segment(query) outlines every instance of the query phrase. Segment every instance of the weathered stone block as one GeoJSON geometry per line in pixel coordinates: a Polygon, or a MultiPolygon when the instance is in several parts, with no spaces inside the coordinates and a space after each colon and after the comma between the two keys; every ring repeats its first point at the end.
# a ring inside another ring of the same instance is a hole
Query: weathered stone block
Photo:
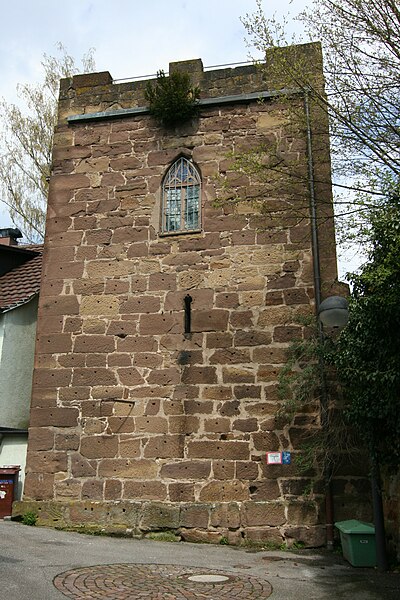
{"type": "Polygon", "coordinates": [[[233,343],[233,338],[232,334],[228,333],[208,333],[206,338],[207,342],[207,348],[228,348],[232,347],[233,343]]]}
{"type": "Polygon", "coordinates": [[[69,519],[70,523],[75,525],[90,524],[101,526],[105,525],[107,521],[107,515],[102,503],[88,500],[77,503],[72,503],[69,508],[69,519]]]}
{"type": "Polygon", "coordinates": [[[176,278],[176,274],[158,273],[152,273],[149,278],[149,291],[170,290],[177,290],[176,278]]]}
{"type": "Polygon", "coordinates": [[[197,528],[190,529],[180,528],[180,534],[183,540],[188,542],[197,543],[204,543],[219,544],[222,537],[222,534],[219,532],[197,529],[197,528]]]}
{"type": "Polygon", "coordinates": [[[39,388],[43,387],[46,388],[57,387],[61,387],[70,385],[71,381],[72,369],[68,368],[46,369],[42,369],[36,368],[34,372],[33,379],[33,383],[35,387],[39,388]]]}
{"type": "Polygon", "coordinates": [[[71,450],[75,451],[79,449],[80,438],[78,434],[71,432],[72,433],[55,434],[55,442],[54,446],[56,451],[71,451],[71,450]]]}
{"type": "Polygon", "coordinates": [[[120,500],[122,493],[122,484],[120,480],[114,479],[107,479],[104,483],[104,498],[107,502],[107,500],[120,500]]]}
{"type": "Polygon", "coordinates": [[[288,343],[294,340],[302,339],[302,328],[297,326],[275,326],[273,332],[273,341],[281,343],[288,343]]]}
{"type": "Polygon", "coordinates": [[[167,369],[160,369],[151,371],[146,381],[151,385],[159,385],[164,386],[178,384],[181,378],[181,374],[178,368],[171,367],[167,369]]]}
{"type": "Polygon", "coordinates": [[[70,408],[53,407],[49,408],[34,408],[31,410],[30,425],[32,427],[72,427],[76,426],[79,413],[76,408],[70,408]]]}
{"type": "Polygon", "coordinates": [[[259,502],[244,502],[241,508],[241,513],[242,525],[245,527],[279,526],[284,524],[286,520],[285,517],[284,505],[279,503],[259,502]]]}
{"type": "Polygon", "coordinates": [[[179,506],[152,503],[144,506],[143,509],[140,521],[140,529],[144,531],[148,530],[152,530],[175,529],[179,527],[179,506]]]}
{"type": "Polygon", "coordinates": [[[237,503],[225,503],[223,504],[213,505],[210,512],[210,526],[220,528],[236,529],[240,527],[240,505],[237,503]]]}
{"type": "Polygon", "coordinates": [[[129,299],[121,304],[120,310],[121,314],[128,313],[155,313],[159,312],[160,308],[160,299],[155,297],[147,296],[138,296],[129,299]]]}
{"type": "Polygon", "coordinates": [[[250,542],[257,543],[267,543],[276,545],[278,547],[282,544],[284,540],[282,535],[278,529],[274,527],[246,527],[245,532],[245,539],[250,542]]]}
{"type": "Polygon", "coordinates": [[[53,485],[54,487],[54,474],[50,473],[40,472],[33,473],[27,471],[25,476],[24,493],[24,498],[26,499],[45,500],[53,498],[54,494],[53,485]]]}
{"type": "Polygon", "coordinates": [[[159,481],[126,481],[123,490],[123,499],[152,500],[165,500],[167,497],[167,486],[163,483],[159,481]]]}
{"type": "Polygon", "coordinates": [[[122,368],[118,368],[117,371],[118,378],[120,383],[125,386],[134,386],[143,384],[144,380],[142,376],[138,370],[134,367],[124,367],[122,368]]]}
{"type": "Polygon", "coordinates": [[[37,352],[42,353],[63,353],[68,352],[72,350],[72,342],[71,335],[67,333],[59,333],[61,334],[39,335],[38,338],[36,348],[37,352]]]}
{"type": "Polygon", "coordinates": [[[100,461],[98,471],[99,477],[105,477],[129,479],[143,479],[156,478],[158,473],[158,467],[154,461],[139,459],[110,459],[106,458],[100,461]]]}
{"type": "Polygon", "coordinates": [[[177,416],[170,416],[168,422],[168,428],[170,433],[185,434],[195,434],[199,431],[200,427],[200,422],[199,418],[195,416],[183,415],[179,415],[177,416]]]}
{"type": "Polygon", "coordinates": [[[240,330],[235,333],[234,340],[234,345],[239,347],[242,346],[256,346],[269,345],[271,342],[271,334],[267,332],[257,331],[240,331],[240,330]]]}
{"type": "Polygon", "coordinates": [[[195,498],[194,485],[193,483],[180,483],[170,483],[168,486],[168,490],[169,500],[172,502],[194,502],[195,498]]]}
{"type": "MultiPolygon", "coordinates": [[[[236,478],[240,480],[250,480],[250,481],[258,479],[259,475],[258,463],[251,461],[236,461],[236,478]]],[[[252,490],[250,486],[250,493],[252,493],[252,490]]]]}
{"type": "Polygon", "coordinates": [[[139,331],[141,335],[161,335],[169,333],[183,333],[183,314],[181,316],[176,313],[174,314],[144,314],[140,316],[139,327],[139,331]]]}
{"type": "Polygon", "coordinates": [[[72,382],[73,386],[99,386],[97,385],[109,386],[107,385],[113,386],[117,384],[117,381],[115,373],[108,369],[99,367],[97,368],[83,368],[75,369],[73,375],[72,382]]]}
{"type": "Polygon", "coordinates": [[[82,489],[81,494],[82,500],[103,500],[103,494],[104,482],[100,480],[95,479],[93,480],[86,480],[82,485],[82,489]]]}
{"type": "Polygon", "coordinates": [[[110,336],[90,335],[80,335],[75,338],[74,347],[74,352],[95,353],[105,353],[114,352],[115,347],[115,343],[114,338],[110,336]]]}
{"type": "MultiPolygon", "coordinates": [[[[135,419],[131,416],[110,416],[108,420],[108,429],[110,433],[117,434],[131,433],[136,431],[136,426],[135,419]]],[[[132,413],[129,412],[128,415],[132,413]]]]}
{"type": "Polygon", "coordinates": [[[193,310],[192,315],[191,328],[193,332],[214,331],[224,331],[227,329],[229,313],[227,310],[215,309],[210,311],[200,310],[193,310]]]}
{"type": "Polygon", "coordinates": [[[218,441],[196,440],[189,440],[187,445],[188,449],[188,458],[208,458],[230,460],[245,460],[249,458],[249,446],[248,442],[240,441],[218,441]]]}
{"type": "Polygon", "coordinates": [[[98,296],[95,295],[91,296],[82,298],[80,309],[80,314],[85,315],[93,315],[116,316],[119,311],[119,301],[118,297],[110,295],[104,296],[98,296]]]}
{"type": "Polygon", "coordinates": [[[135,417],[135,426],[136,432],[141,433],[149,433],[147,434],[156,433],[168,433],[168,421],[165,417],[149,416],[145,416],[141,417],[135,417]]]}
{"type": "Polygon", "coordinates": [[[228,433],[231,429],[231,423],[230,419],[226,418],[217,417],[210,419],[204,419],[204,433],[228,433]]]}
{"type": "Polygon", "coordinates": [[[227,367],[222,367],[222,375],[224,383],[255,383],[255,374],[253,370],[249,368],[239,367],[227,367]]]}
{"type": "Polygon", "coordinates": [[[180,526],[188,528],[193,528],[198,527],[206,529],[209,523],[209,517],[210,507],[205,504],[191,504],[187,505],[182,505],[180,513],[180,526]]]}
{"type": "Polygon", "coordinates": [[[221,480],[231,480],[235,478],[235,465],[234,461],[224,460],[213,460],[212,465],[213,471],[213,475],[214,479],[221,480]]]}
{"type": "Polygon", "coordinates": [[[243,501],[249,499],[248,487],[241,482],[237,481],[215,481],[207,484],[201,489],[199,496],[199,500],[203,502],[220,502],[243,501]]]}
{"type": "Polygon", "coordinates": [[[121,439],[119,445],[119,455],[123,458],[139,458],[141,455],[141,444],[140,439],[130,438],[125,439],[121,439]]]}
{"type": "Polygon", "coordinates": [[[254,445],[254,449],[261,451],[275,451],[279,450],[279,440],[277,436],[274,432],[257,432],[252,434],[252,438],[254,445]]]}
{"type": "Polygon", "coordinates": [[[281,496],[280,489],[277,480],[268,479],[266,480],[251,481],[250,488],[251,499],[255,501],[278,500],[281,496]]]}
{"type": "Polygon", "coordinates": [[[65,500],[69,501],[79,499],[81,498],[82,482],[78,480],[72,479],[64,479],[59,481],[55,480],[54,491],[54,498],[59,501],[65,500]]]}
{"type": "Polygon", "coordinates": [[[303,527],[291,527],[285,528],[284,533],[289,548],[293,542],[302,542],[306,548],[320,547],[326,544],[326,533],[325,526],[307,526],[303,527]]]}
{"type": "Polygon", "coordinates": [[[241,350],[234,348],[226,348],[217,350],[211,355],[210,360],[210,364],[224,364],[222,365],[230,364],[251,363],[250,350],[241,350]]]}
{"type": "Polygon", "coordinates": [[[233,422],[232,427],[233,430],[236,430],[244,432],[253,432],[258,430],[258,420],[255,418],[248,418],[246,419],[237,419],[233,422]]]}
{"type": "Polygon", "coordinates": [[[52,449],[54,444],[54,430],[49,428],[41,427],[29,427],[29,451],[37,452],[40,451],[47,451],[52,449]]]}
{"type": "Polygon", "coordinates": [[[118,439],[114,436],[96,436],[82,437],[80,451],[81,455],[89,459],[110,458],[117,455],[118,447],[118,439]]]}
{"type": "MultiPolygon", "coordinates": [[[[117,350],[120,352],[127,352],[131,353],[140,352],[152,352],[157,351],[157,343],[153,336],[133,336],[129,335],[128,337],[123,337],[117,340],[117,350]]],[[[109,333],[119,336],[124,336],[130,333],[129,328],[134,325],[132,323],[120,321],[122,322],[115,322],[110,325],[108,332],[109,333]]]]}
{"type": "Polygon", "coordinates": [[[67,455],[63,452],[53,452],[30,452],[27,462],[26,469],[26,473],[46,473],[53,474],[62,471],[66,471],[67,467],[67,455]]]}
{"type": "Polygon", "coordinates": [[[164,464],[161,468],[160,475],[162,479],[176,479],[181,480],[192,479],[196,481],[200,479],[206,479],[210,476],[211,470],[211,461],[197,461],[191,460],[189,461],[184,461],[164,464]]]}
{"type": "Polygon", "coordinates": [[[159,436],[151,437],[147,443],[144,450],[144,458],[183,458],[184,454],[184,436],[180,435],[163,435],[159,436]]]}

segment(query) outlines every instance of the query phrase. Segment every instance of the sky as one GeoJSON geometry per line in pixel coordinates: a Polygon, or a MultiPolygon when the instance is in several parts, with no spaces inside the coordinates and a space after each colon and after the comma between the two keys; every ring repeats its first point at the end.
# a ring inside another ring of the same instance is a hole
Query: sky
{"type": "MultiPolygon", "coordinates": [[[[242,62],[259,57],[246,40],[247,35],[240,18],[256,11],[256,0],[70,0],[63,2],[56,0],[0,0],[2,19],[2,33],[0,37],[0,98],[18,103],[17,88],[18,83],[39,83],[43,77],[41,62],[43,55],[57,56],[57,43],[61,42],[79,65],[81,57],[93,47],[97,71],[109,71],[115,80],[155,74],[160,69],[168,71],[169,62],[197,58],[201,58],[205,67],[242,62]]],[[[312,0],[261,0],[265,15],[296,15],[312,0]]],[[[0,226],[6,227],[11,225],[8,215],[0,209],[0,226]]],[[[298,25],[289,16],[289,30],[297,31],[298,25]]]]}
{"type": "MultiPolygon", "coordinates": [[[[114,79],[128,78],[155,73],[160,69],[167,71],[169,62],[194,58],[202,58],[204,66],[210,66],[244,61],[250,59],[250,50],[245,43],[245,30],[239,18],[256,10],[256,0],[122,0],[68,0],[64,3],[59,0],[0,0],[3,27],[0,39],[0,96],[11,98],[18,82],[41,81],[41,60],[43,53],[55,55],[57,42],[62,42],[72,56],[79,60],[89,48],[94,48],[97,71],[109,70],[114,79]]],[[[295,14],[305,6],[308,0],[263,0],[264,13],[271,15],[277,11],[281,14],[291,11],[295,14]]]]}

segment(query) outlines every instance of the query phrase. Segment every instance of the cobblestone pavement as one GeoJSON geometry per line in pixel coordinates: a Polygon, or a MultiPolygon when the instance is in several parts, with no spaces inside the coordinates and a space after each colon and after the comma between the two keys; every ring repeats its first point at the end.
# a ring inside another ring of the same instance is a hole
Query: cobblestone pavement
{"type": "Polygon", "coordinates": [[[122,600],[262,600],[394,600],[400,599],[400,573],[378,573],[375,569],[351,567],[341,556],[322,550],[290,551],[255,551],[251,549],[188,543],[172,543],[149,540],[97,537],[36,527],[30,527],[0,520],[0,597],[9,600],[62,600],[67,598],[79,600],[97,599],[122,600]]]}
{"type": "Polygon", "coordinates": [[[159,600],[193,600],[197,599],[222,600],[226,599],[255,600],[265,600],[272,594],[272,586],[267,582],[251,576],[236,576],[218,570],[184,567],[174,565],[136,564],[114,564],[112,565],[102,565],[71,570],[57,575],[54,580],[54,586],[67,597],[79,600],[109,598],[116,600],[138,599],[159,600]]]}

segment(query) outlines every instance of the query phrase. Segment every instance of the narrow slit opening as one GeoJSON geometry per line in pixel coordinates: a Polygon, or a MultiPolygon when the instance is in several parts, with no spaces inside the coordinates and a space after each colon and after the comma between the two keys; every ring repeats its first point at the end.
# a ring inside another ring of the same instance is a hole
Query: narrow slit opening
{"type": "Polygon", "coordinates": [[[191,332],[191,308],[192,298],[189,294],[184,297],[184,330],[185,334],[190,334],[191,332]]]}

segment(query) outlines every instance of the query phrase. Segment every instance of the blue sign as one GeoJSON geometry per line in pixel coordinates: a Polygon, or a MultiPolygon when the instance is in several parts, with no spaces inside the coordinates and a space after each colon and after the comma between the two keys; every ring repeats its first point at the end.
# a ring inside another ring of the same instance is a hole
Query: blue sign
{"type": "Polygon", "coordinates": [[[283,452],[282,453],[282,464],[291,464],[291,452],[285,451],[283,452]]]}

